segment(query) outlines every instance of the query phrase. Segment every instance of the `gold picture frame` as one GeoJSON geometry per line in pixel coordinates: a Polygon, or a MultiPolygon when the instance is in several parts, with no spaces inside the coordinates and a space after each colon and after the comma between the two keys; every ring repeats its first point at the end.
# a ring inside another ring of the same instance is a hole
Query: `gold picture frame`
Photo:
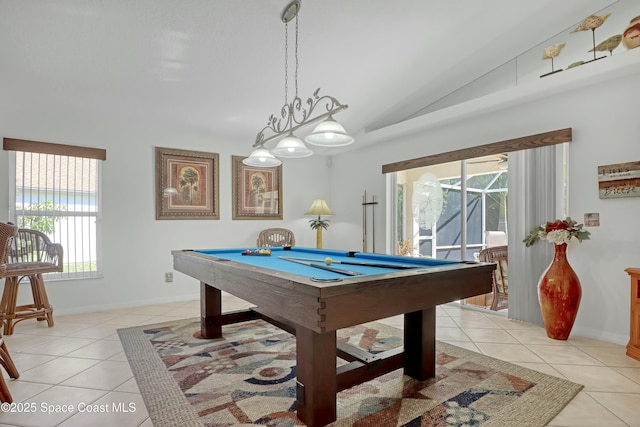
{"type": "Polygon", "coordinates": [[[283,218],[282,211],[282,166],[262,168],[244,165],[241,161],[247,157],[237,156],[232,156],[232,189],[233,209],[232,220],[257,219],[271,220],[283,218]]]}
{"type": "Polygon", "coordinates": [[[156,220],[191,219],[219,219],[219,155],[215,153],[156,147],[155,152],[156,178],[156,220]]]}

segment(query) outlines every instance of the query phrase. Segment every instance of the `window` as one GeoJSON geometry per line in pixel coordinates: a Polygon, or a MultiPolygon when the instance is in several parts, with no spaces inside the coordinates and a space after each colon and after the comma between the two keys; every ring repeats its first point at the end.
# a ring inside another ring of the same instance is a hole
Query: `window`
{"type": "Polygon", "coordinates": [[[62,273],[52,273],[50,277],[63,279],[97,277],[101,276],[100,253],[100,192],[101,160],[106,159],[106,151],[89,148],[10,139],[4,139],[4,150],[11,150],[10,161],[13,170],[11,218],[21,228],[35,229],[44,233],[54,242],[62,244],[64,251],[64,269],[62,273]]]}

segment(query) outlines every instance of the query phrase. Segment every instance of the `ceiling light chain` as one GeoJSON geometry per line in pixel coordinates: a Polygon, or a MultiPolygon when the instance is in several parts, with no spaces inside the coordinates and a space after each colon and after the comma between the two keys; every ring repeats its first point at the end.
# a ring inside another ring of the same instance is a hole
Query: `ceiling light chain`
{"type": "MultiPolygon", "coordinates": [[[[284,63],[285,65],[284,82],[285,94],[284,105],[287,105],[289,101],[288,98],[288,37],[288,22],[285,22],[285,59],[284,63]]],[[[297,93],[297,88],[296,91],[297,93]]]]}
{"type": "Polygon", "coordinates": [[[298,34],[299,34],[298,30],[299,14],[296,13],[295,18],[296,27],[295,28],[295,49],[294,53],[295,59],[295,73],[294,77],[295,85],[295,96],[297,99],[298,95],[298,72],[299,68],[298,51],[298,42],[299,38],[298,34]]]}
{"type": "MultiPolygon", "coordinates": [[[[287,105],[289,103],[288,94],[288,41],[289,38],[288,33],[288,22],[290,21],[285,21],[285,59],[284,63],[285,65],[284,69],[285,73],[284,84],[285,92],[284,105],[287,105]]],[[[295,90],[295,97],[298,98],[298,72],[299,68],[298,51],[298,14],[296,14],[295,19],[296,19],[295,36],[294,56],[295,60],[295,72],[294,76],[295,90]]]]}
{"type": "Polygon", "coordinates": [[[324,120],[316,126],[312,134],[306,137],[304,141],[314,145],[329,147],[336,147],[351,144],[353,139],[338,122],[333,119],[333,115],[349,107],[345,104],[340,103],[336,98],[327,95],[319,96],[320,87],[316,90],[311,97],[307,98],[305,105],[298,94],[298,73],[299,69],[298,50],[299,18],[300,0],[293,0],[283,11],[281,18],[285,25],[285,102],[280,111],[280,118],[273,114],[268,118],[268,123],[257,135],[253,147],[256,148],[249,157],[243,160],[244,164],[257,167],[271,167],[280,165],[281,161],[275,157],[295,158],[306,157],[313,154],[293,132],[305,126],[324,120]],[[296,19],[295,38],[295,71],[294,75],[295,93],[293,100],[288,102],[288,22],[294,18],[296,19]],[[281,139],[277,146],[270,152],[263,145],[277,139],[281,139]],[[325,110],[314,117],[313,114],[323,106],[325,110]],[[273,133],[273,135],[266,137],[264,132],[273,133]]]}

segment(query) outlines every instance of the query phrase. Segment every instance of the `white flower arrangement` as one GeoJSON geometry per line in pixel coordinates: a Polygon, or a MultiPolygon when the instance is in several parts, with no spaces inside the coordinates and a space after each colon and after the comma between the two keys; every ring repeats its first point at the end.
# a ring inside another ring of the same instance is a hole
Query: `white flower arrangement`
{"type": "Polygon", "coordinates": [[[574,220],[569,217],[565,220],[556,220],[552,222],[548,222],[532,229],[523,241],[528,248],[541,240],[546,240],[557,245],[566,244],[574,238],[581,242],[581,241],[590,239],[590,232],[583,230],[583,224],[579,224],[574,220]]]}

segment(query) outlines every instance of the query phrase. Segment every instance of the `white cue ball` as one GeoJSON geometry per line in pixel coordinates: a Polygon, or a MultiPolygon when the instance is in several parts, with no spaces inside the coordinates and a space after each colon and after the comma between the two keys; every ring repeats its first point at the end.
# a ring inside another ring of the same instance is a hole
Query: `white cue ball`
{"type": "Polygon", "coordinates": [[[330,257],[326,257],[324,261],[326,265],[331,265],[332,263],[332,259],[330,257]]]}

